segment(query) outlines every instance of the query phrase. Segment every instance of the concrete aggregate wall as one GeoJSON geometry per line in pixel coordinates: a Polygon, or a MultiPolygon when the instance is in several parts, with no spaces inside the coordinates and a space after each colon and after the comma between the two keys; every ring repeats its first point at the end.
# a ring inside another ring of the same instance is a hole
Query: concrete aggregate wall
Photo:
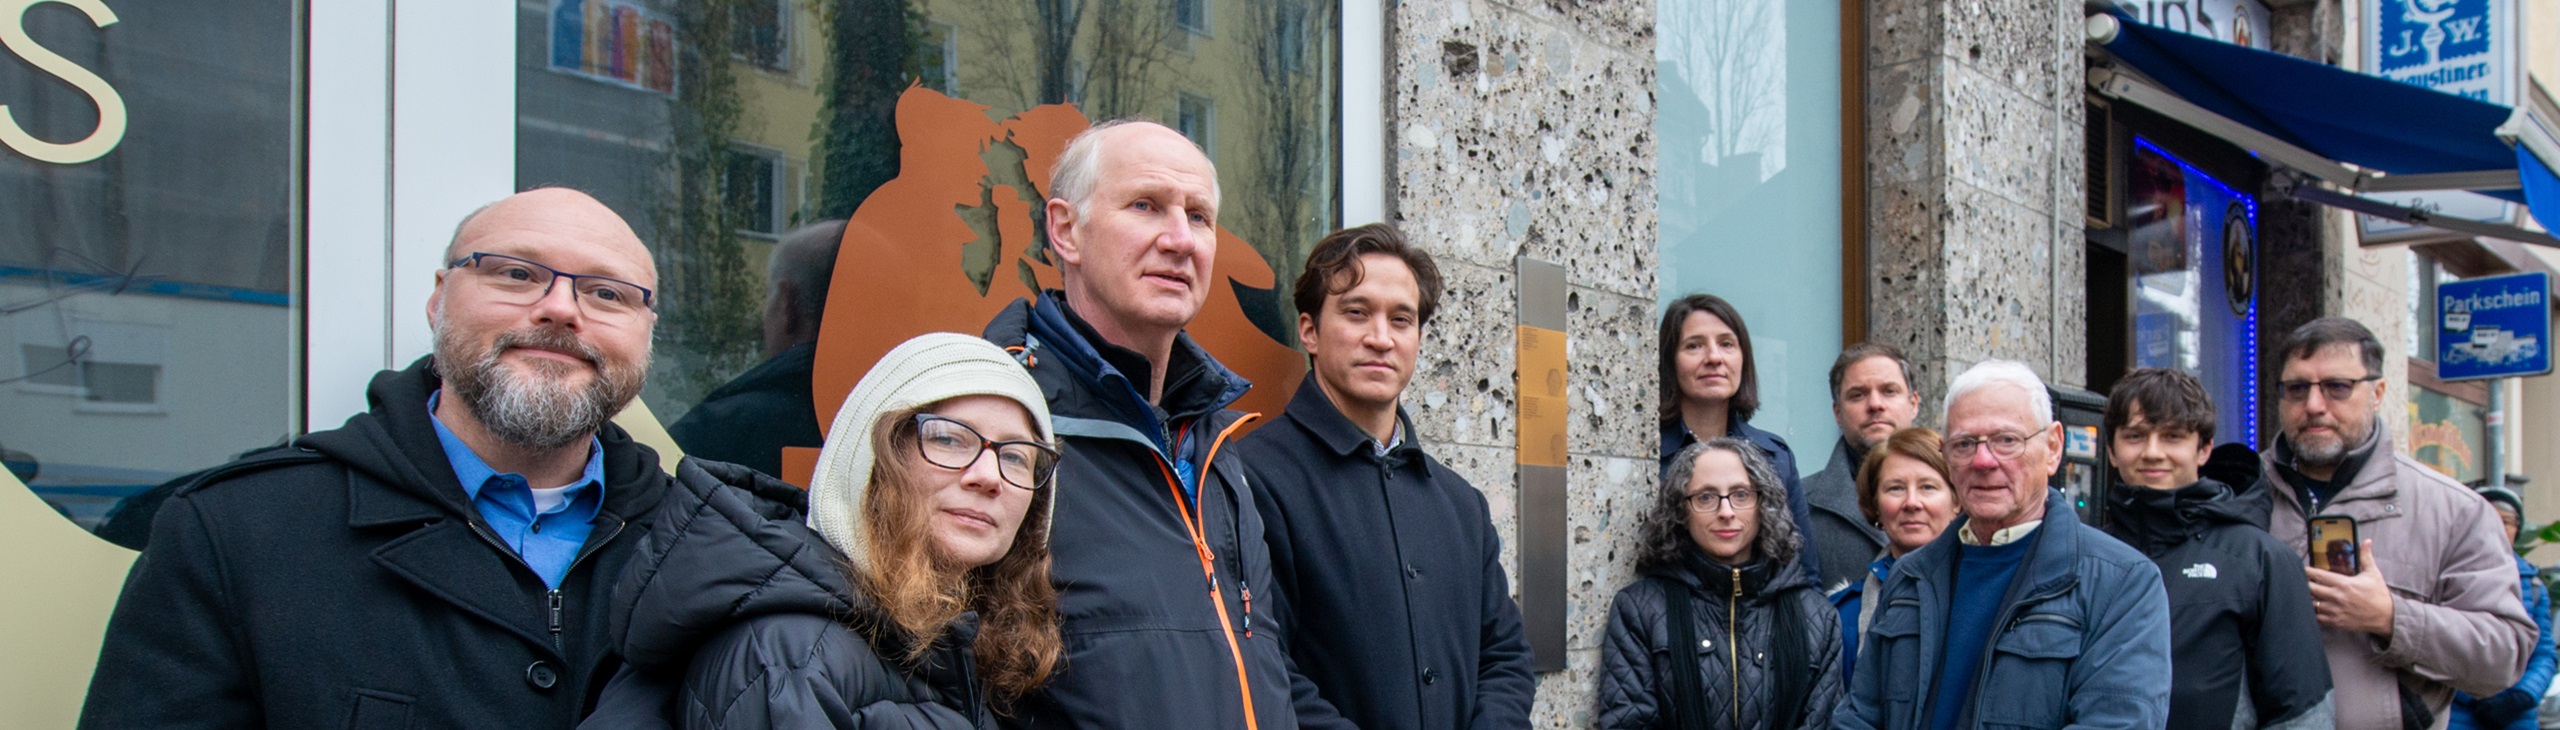
{"type": "Polygon", "coordinates": [[[1600,637],[1615,590],[1632,579],[1634,517],[1656,483],[1654,320],[1656,244],[1654,118],[1654,6],[1649,0],[1510,2],[1466,1],[1396,4],[1390,12],[1390,132],[1394,222],[1432,251],[1450,283],[1442,308],[1428,328],[1407,402],[1428,449],[1485,492],[1505,543],[1505,570],[1518,581],[1514,401],[1515,256],[1527,255],[1567,267],[1570,401],[1568,670],[1542,675],[1534,719],[1538,728],[1589,727],[1600,637]]]}

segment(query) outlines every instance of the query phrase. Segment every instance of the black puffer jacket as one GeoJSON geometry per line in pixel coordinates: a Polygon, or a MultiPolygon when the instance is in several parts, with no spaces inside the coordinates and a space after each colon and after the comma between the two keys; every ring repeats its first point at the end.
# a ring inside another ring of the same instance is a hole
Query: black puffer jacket
{"type": "Polygon", "coordinates": [[[2168,727],[2327,728],[2334,722],[2330,675],[2320,629],[2313,616],[2302,559],[2262,528],[2256,502],[2221,482],[2207,478],[2179,489],[2162,491],[2119,483],[2108,496],[2108,533],[2152,558],[2165,581],[2171,620],[2172,679],[2168,727]]]}
{"type": "Polygon", "coordinates": [[[587,728],[988,728],[993,720],[972,677],[976,615],[964,613],[933,649],[915,663],[902,660],[911,643],[848,581],[842,555],[803,523],[805,492],[744,468],[719,462],[686,460],[679,473],[701,469],[742,484],[752,477],[752,491],[695,479],[670,491],[638,558],[617,587],[613,624],[628,665],[606,690],[587,728]]]}
{"type": "Polygon", "coordinates": [[[1668,570],[1658,574],[1686,587],[1700,644],[1694,647],[1672,647],[1668,629],[1666,595],[1659,580],[1640,579],[1617,593],[1607,627],[1597,704],[1600,728],[1672,728],[1672,661],[1679,656],[1699,663],[1712,727],[1732,730],[1826,728],[1843,691],[1838,672],[1840,650],[1835,611],[1794,559],[1774,567],[1762,560],[1737,569],[1718,566],[1693,553],[1687,570],[1668,570]],[[1809,688],[1794,718],[1770,718],[1776,681],[1770,670],[1779,657],[1775,641],[1798,641],[1808,675],[1798,685],[1809,688]],[[1795,636],[1778,636],[1779,612],[1794,612],[1795,636]]]}

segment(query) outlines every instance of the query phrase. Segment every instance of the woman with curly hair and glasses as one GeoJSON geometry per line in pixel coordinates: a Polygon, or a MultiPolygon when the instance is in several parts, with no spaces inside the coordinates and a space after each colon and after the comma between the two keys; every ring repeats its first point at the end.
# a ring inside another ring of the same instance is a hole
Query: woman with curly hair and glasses
{"type": "Polygon", "coordinates": [[[1652,506],[1639,521],[1638,580],[1617,593],[1607,629],[1598,702],[1601,727],[1760,730],[1825,727],[1843,688],[1837,670],[1840,653],[1835,612],[1804,571],[1800,535],[1789,513],[1786,488],[1759,449],[1740,439],[1723,436],[1692,445],[1675,454],[1652,506]]]}
{"type": "Polygon", "coordinates": [[[802,512],[796,488],[765,480],[770,489],[671,493],[618,591],[627,667],[608,689],[588,727],[673,726],[685,728],[990,728],[1013,701],[1039,686],[1059,664],[1061,639],[1047,543],[1057,457],[1045,399],[1025,369],[1001,349],[977,337],[939,332],[914,338],[889,352],[856,386],[833,423],[802,512]]]}

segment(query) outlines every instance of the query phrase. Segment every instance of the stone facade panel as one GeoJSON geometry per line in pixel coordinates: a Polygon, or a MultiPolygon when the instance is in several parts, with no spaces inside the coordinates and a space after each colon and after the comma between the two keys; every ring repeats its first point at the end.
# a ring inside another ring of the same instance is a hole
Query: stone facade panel
{"type": "Polygon", "coordinates": [[[1577,287],[1568,295],[1569,339],[1568,405],[1574,421],[1568,431],[1571,452],[1643,459],[1658,454],[1659,433],[1656,416],[1659,401],[1657,332],[1654,299],[1628,297],[1577,287]]]}
{"type": "Polygon", "coordinates": [[[1936,100],[1937,64],[1923,60],[1875,68],[1869,72],[1868,103],[1865,116],[1866,169],[1875,185],[1918,182],[1938,175],[1945,150],[1939,139],[1939,105],[1936,100]]]}
{"type": "Polygon", "coordinates": [[[1497,269],[1434,252],[1446,286],[1441,307],[1425,330],[1414,378],[1407,386],[1405,401],[1418,429],[1434,441],[1513,450],[1516,442],[1513,401],[1515,392],[1517,292],[1509,262],[1497,269]]]}
{"type": "Polygon", "coordinates": [[[1951,180],[1971,185],[2038,211],[2049,210],[2053,204],[2054,154],[2058,137],[2056,112],[2049,101],[2039,102],[1987,74],[1985,70],[1960,65],[1946,70],[1941,102],[1947,110],[1944,134],[1946,171],[1951,180]]]}

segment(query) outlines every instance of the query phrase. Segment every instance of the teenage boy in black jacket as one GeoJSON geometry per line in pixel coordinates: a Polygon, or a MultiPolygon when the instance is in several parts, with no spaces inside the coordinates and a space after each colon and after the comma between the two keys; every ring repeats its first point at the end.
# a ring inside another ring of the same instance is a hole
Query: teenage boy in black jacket
{"type": "Polygon", "coordinates": [[[2147,367],[2126,375],[2112,390],[2103,420],[2112,435],[2108,456],[2122,480],[2109,495],[2108,533],[2148,555],[2161,570],[2171,613],[2173,674],[2168,727],[2328,728],[2333,723],[2330,673],[2299,556],[2263,530],[2264,511],[2252,509],[2234,487],[2197,474],[2210,453],[2215,423],[2214,407],[2197,379],[2180,371],[2147,367]]]}
{"type": "Polygon", "coordinates": [[[1273,564],[1276,622],[1293,662],[1293,701],[1302,728],[1527,728],[1536,683],[1517,605],[1511,599],[1500,560],[1500,543],[1481,492],[1423,452],[1399,401],[1414,372],[1423,327],[1435,311],[1443,284],[1430,257],[1382,223],[1330,233],[1316,245],[1295,287],[1300,339],[1314,365],[1280,419],[1241,440],[1236,448],[1252,482],[1273,564]]]}

